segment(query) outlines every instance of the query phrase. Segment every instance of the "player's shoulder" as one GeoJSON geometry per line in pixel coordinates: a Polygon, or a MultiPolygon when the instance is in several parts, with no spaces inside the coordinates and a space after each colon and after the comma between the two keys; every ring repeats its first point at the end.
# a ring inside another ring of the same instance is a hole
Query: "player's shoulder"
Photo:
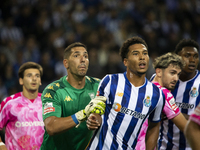
{"type": "Polygon", "coordinates": [[[148,80],[147,79],[147,84],[152,85],[153,88],[156,89],[160,90],[160,88],[155,84],[148,80]]]}
{"type": "Polygon", "coordinates": [[[10,103],[10,104],[16,100],[19,101],[19,100],[22,96],[22,92],[17,92],[19,93],[16,93],[5,98],[3,100],[1,103],[1,110],[6,104],[10,103]]]}
{"type": "Polygon", "coordinates": [[[6,102],[10,101],[21,98],[22,96],[22,92],[17,92],[19,93],[16,93],[5,98],[4,99],[3,101],[6,102]]]}
{"type": "Polygon", "coordinates": [[[99,83],[101,80],[98,78],[87,76],[86,75],[86,80],[90,83],[99,83]]]}
{"type": "Polygon", "coordinates": [[[63,83],[62,79],[65,77],[60,78],[60,79],[53,82],[47,85],[45,89],[43,90],[46,91],[56,91],[64,86],[63,83]]]}

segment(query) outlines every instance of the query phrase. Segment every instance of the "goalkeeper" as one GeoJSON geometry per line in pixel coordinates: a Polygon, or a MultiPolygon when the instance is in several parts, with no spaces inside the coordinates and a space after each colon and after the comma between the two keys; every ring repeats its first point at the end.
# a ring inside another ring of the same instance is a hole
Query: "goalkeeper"
{"type": "MultiPolygon", "coordinates": [[[[87,145],[92,137],[93,131],[88,130],[85,121],[90,114],[93,113],[103,114],[105,110],[105,97],[95,97],[96,93],[100,80],[95,78],[86,76],[87,71],[89,63],[87,50],[84,44],[80,43],[73,43],[66,48],[64,52],[64,58],[63,63],[67,71],[68,75],[63,77],[56,81],[48,85],[44,90],[41,97],[43,106],[43,117],[45,128],[45,132],[42,145],[40,149],[43,150],[83,150],[87,145]]],[[[97,126],[100,126],[99,122],[96,121],[97,126]]]]}

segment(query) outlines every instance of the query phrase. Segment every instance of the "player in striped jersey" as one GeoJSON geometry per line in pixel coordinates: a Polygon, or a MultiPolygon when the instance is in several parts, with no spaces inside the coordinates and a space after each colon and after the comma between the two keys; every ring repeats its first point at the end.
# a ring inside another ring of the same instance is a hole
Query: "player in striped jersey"
{"type": "MultiPolygon", "coordinates": [[[[185,65],[181,73],[179,80],[176,85],[174,90],[171,91],[176,101],[176,104],[187,120],[191,114],[200,101],[200,97],[199,93],[200,89],[199,87],[200,79],[200,75],[198,70],[197,69],[199,61],[199,47],[198,43],[193,40],[189,39],[182,39],[177,45],[175,51],[176,54],[180,55],[185,63],[185,65]]],[[[171,120],[165,120],[161,125],[158,147],[159,150],[191,150],[191,148],[187,143],[183,133],[174,124],[171,120]]]]}
{"type": "Polygon", "coordinates": [[[199,143],[200,135],[200,102],[197,107],[196,107],[194,112],[191,114],[188,122],[186,126],[184,134],[185,134],[186,138],[188,141],[188,142],[192,148],[194,150],[199,150],[200,146],[200,141],[199,143]]]}
{"type": "MultiPolygon", "coordinates": [[[[169,53],[168,53],[158,57],[157,57],[153,63],[153,67],[155,68],[156,74],[152,80],[152,84],[153,83],[159,87],[163,92],[164,93],[166,102],[164,107],[163,112],[164,119],[170,119],[178,126],[181,131],[183,131],[185,127],[187,121],[175,103],[175,100],[173,96],[170,91],[175,88],[176,82],[178,81],[181,70],[182,69],[184,65],[182,60],[180,56],[175,54],[169,53]]],[[[142,127],[140,134],[139,134],[137,143],[136,150],[145,150],[145,140],[146,130],[148,126],[148,121],[146,120],[142,127]]]]}
{"type": "Polygon", "coordinates": [[[165,102],[163,93],[157,86],[150,82],[145,78],[146,72],[148,68],[149,62],[148,48],[146,42],[139,37],[132,37],[124,42],[120,50],[120,54],[124,63],[127,68],[127,72],[116,74],[106,75],[100,83],[98,90],[98,95],[107,97],[105,114],[102,117],[102,123],[100,128],[96,131],[87,148],[88,150],[92,150],[96,149],[101,150],[120,150],[125,149],[129,150],[135,148],[137,142],[137,138],[140,131],[142,125],[147,118],[149,119],[149,126],[146,137],[147,149],[151,150],[155,147],[158,136],[159,128],[159,122],[161,118],[161,113],[165,102]]]}
{"type": "MultiPolygon", "coordinates": [[[[8,150],[18,150],[27,149],[25,150],[32,149],[39,150],[43,140],[44,129],[44,125],[42,115],[42,110],[41,93],[38,93],[39,86],[41,85],[41,78],[43,71],[42,67],[38,64],[33,62],[27,62],[20,67],[18,72],[19,80],[20,85],[22,85],[23,91],[12,95],[4,99],[1,104],[0,111],[0,130],[4,127],[6,128],[5,135],[5,143],[8,150]]],[[[4,147],[3,143],[0,144],[0,149],[4,147]]]]}

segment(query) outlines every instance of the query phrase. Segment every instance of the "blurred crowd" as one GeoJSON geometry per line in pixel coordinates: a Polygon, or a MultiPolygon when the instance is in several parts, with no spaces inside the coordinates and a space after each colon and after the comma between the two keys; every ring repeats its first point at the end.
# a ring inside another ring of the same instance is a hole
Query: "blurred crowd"
{"type": "Polygon", "coordinates": [[[70,44],[78,41],[84,43],[87,47],[89,54],[90,65],[87,75],[95,77],[101,78],[106,74],[124,72],[125,69],[118,54],[120,46],[128,38],[136,35],[142,37],[147,43],[149,47],[150,63],[150,67],[147,74],[148,79],[154,72],[151,63],[155,57],[167,52],[174,50],[177,43],[184,38],[191,38],[200,43],[200,0],[108,0],[2,0],[0,3],[0,93],[0,99],[17,92],[21,90],[18,81],[17,73],[20,65],[25,62],[29,61],[33,61],[41,64],[44,70],[44,74],[42,77],[42,85],[39,92],[41,92],[47,84],[67,74],[66,70],[62,63],[64,49],[70,44]]]}

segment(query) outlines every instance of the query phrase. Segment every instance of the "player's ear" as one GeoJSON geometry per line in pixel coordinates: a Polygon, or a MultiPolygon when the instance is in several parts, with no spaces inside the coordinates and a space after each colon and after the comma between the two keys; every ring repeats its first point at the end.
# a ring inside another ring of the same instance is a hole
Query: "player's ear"
{"type": "Polygon", "coordinates": [[[68,59],[65,59],[63,60],[63,64],[67,70],[68,66],[68,59]]]}
{"type": "Polygon", "coordinates": [[[128,62],[127,58],[124,58],[123,62],[126,67],[127,67],[128,63],[128,62]]]}
{"type": "Polygon", "coordinates": [[[161,77],[162,75],[162,69],[158,68],[156,68],[155,72],[156,70],[156,75],[157,77],[161,77]]]}
{"type": "Polygon", "coordinates": [[[23,79],[21,78],[19,78],[19,84],[22,85],[23,85],[23,79]]]}

